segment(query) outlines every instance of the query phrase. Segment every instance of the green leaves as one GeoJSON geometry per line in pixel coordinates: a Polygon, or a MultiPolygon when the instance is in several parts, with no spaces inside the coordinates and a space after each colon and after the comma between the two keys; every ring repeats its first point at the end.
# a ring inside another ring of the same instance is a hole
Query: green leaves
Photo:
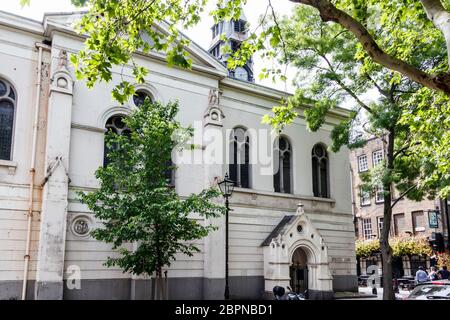
{"type": "MultiPolygon", "coordinates": [[[[431,248],[428,242],[425,238],[413,237],[398,237],[390,239],[390,244],[392,251],[393,257],[400,257],[408,255],[431,256],[432,252],[431,248]]],[[[357,240],[355,245],[356,253],[356,257],[364,257],[366,258],[372,255],[380,252],[380,242],[376,239],[371,240],[357,240]]]]}
{"type": "MultiPolygon", "coordinates": [[[[184,128],[175,120],[178,109],[178,103],[163,104],[151,103],[148,99],[123,120],[129,130],[128,134],[119,135],[110,131],[106,136],[108,164],[95,172],[101,186],[91,193],[79,193],[80,200],[94,213],[96,218],[102,222],[103,226],[93,231],[92,236],[96,239],[111,244],[118,255],[108,258],[105,264],[110,267],[117,266],[127,272],[139,275],[150,275],[173,262],[178,252],[190,256],[199,251],[194,241],[205,237],[210,231],[215,229],[214,225],[204,224],[192,218],[193,213],[205,218],[217,217],[225,212],[224,207],[215,201],[220,195],[218,188],[209,188],[197,194],[192,194],[181,200],[167,178],[168,170],[175,170],[176,166],[170,164],[172,151],[175,146],[179,147],[176,132],[182,131],[186,134],[192,134],[192,130],[184,128]],[[124,244],[136,243],[134,250],[124,244]]],[[[134,90],[129,86],[122,90],[134,90]]]]}
{"type": "MultiPolygon", "coordinates": [[[[379,186],[392,184],[401,193],[406,192],[407,197],[417,200],[434,195],[437,189],[444,195],[450,191],[449,133],[450,106],[446,96],[421,87],[399,74],[374,63],[351,34],[339,25],[332,23],[324,23],[316,10],[299,4],[292,17],[278,21],[281,28],[280,39],[286,39],[283,43],[274,40],[280,63],[288,64],[298,70],[296,82],[299,86],[294,96],[273,109],[273,114],[264,117],[262,121],[280,130],[293,121],[297,113],[293,111],[303,109],[309,131],[317,131],[322,127],[330,111],[340,105],[353,104],[349,118],[341,121],[333,127],[330,134],[332,151],[337,152],[344,146],[354,148],[363,146],[367,137],[385,138],[388,132],[395,132],[395,140],[393,168],[389,169],[386,160],[362,177],[364,190],[372,192],[379,186]],[[366,99],[369,94],[374,98],[366,99]]],[[[424,16],[420,4],[406,6],[401,0],[389,2],[349,0],[335,2],[344,10],[363,22],[375,37],[380,37],[380,43],[403,59],[420,67],[437,69],[445,65],[445,46],[436,47],[442,39],[440,35],[433,33],[434,28],[424,16]],[[425,28],[427,38],[420,38],[420,28],[425,28]],[[399,19],[405,13],[410,19],[399,19]]],[[[266,75],[271,71],[263,70],[266,75]]]]}

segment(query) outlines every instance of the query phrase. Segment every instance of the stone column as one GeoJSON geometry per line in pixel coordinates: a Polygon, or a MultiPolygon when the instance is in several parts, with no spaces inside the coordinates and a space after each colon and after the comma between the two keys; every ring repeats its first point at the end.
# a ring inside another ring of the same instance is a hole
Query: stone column
{"type": "MultiPolygon", "coordinates": [[[[209,95],[209,105],[204,114],[203,125],[203,145],[204,185],[206,187],[219,182],[224,177],[225,146],[227,140],[223,128],[223,118],[225,117],[219,106],[219,90],[211,89],[209,95]]],[[[225,283],[225,217],[210,219],[206,219],[205,222],[217,226],[217,230],[210,233],[204,240],[204,271],[203,294],[203,299],[224,299],[225,283]]]]}
{"type": "Polygon", "coordinates": [[[63,299],[63,280],[68,198],[68,178],[70,141],[73,88],[73,80],[67,68],[67,52],[52,49],[52,57],[56,57],[51,68],[56,71],[52,75],[48,110],[46,146],[46,180],[43,190],[43,195],[37,269],[35,291],[35,300],[52,299],[63,299]]]}

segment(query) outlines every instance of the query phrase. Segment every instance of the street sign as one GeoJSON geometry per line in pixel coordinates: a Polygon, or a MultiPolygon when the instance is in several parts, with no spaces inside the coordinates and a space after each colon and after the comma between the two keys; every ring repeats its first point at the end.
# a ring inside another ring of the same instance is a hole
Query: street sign
{"type": "Polygon", "coordinates": [[[429,210],[428,212],[428,216],[429,228],[433,228],[434,229],[438,228],[438,211],[434,210],[429,210]]]}

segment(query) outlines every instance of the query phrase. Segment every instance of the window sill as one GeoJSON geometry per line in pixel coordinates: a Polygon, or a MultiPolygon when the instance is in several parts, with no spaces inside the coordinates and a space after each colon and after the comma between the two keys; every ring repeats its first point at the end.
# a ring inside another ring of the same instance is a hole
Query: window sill
{"type": "Polygon", "coordinates": [[[0,160],[0,167],[4,167],[8,168],[8,174],[10,175],[14,175],[17,167],[17,162],[12,161],[8,160],[0,160]]]}

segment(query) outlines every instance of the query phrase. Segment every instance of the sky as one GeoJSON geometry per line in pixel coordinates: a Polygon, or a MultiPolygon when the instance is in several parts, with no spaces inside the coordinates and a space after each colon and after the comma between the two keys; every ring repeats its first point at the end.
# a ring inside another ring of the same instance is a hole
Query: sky
{"type": "MultiPolygon", "coordinates": [[[[13,13],[18,15],[27,17],[35,20],[42,21],[44,13],[49,12],[63,12],[81,10],[71,5],[70,0],[31,0],[30,6],[21,7],[19,0],[3,0],[1,5],[0,10],[13,13]]],[[[213,24],[213,19],[208,14],[209,10],[214,8],[214,1],[209,1],[209,5],[200,22],[197,26],[189,30],[184,31],[187,36],[205,49],[209,49],[211,38],[211,32],[210,28],[213,24]]],[[[249,0],[243,9],[251,28],[257,25],[258,18],[265,12],[267,5],[267,0],[249,0]]],[[[262,68],[267,65],[267,61],[262,61],[257,54],[254,58],[254,71],[256,82],[274,88],[285,91],[293,92],[294,90],[289,81],[287,83],[281,82],[275,83],[267,79],[260,81],[257,76],[262,68]]],[[[288,0],[273,1],[273,5],[277,13],[281,15],[290,15],[295,5],[288,0]]],[[[295,72],[289,69],[288,74],[288,78],[292,78],[295,72]]]]}

